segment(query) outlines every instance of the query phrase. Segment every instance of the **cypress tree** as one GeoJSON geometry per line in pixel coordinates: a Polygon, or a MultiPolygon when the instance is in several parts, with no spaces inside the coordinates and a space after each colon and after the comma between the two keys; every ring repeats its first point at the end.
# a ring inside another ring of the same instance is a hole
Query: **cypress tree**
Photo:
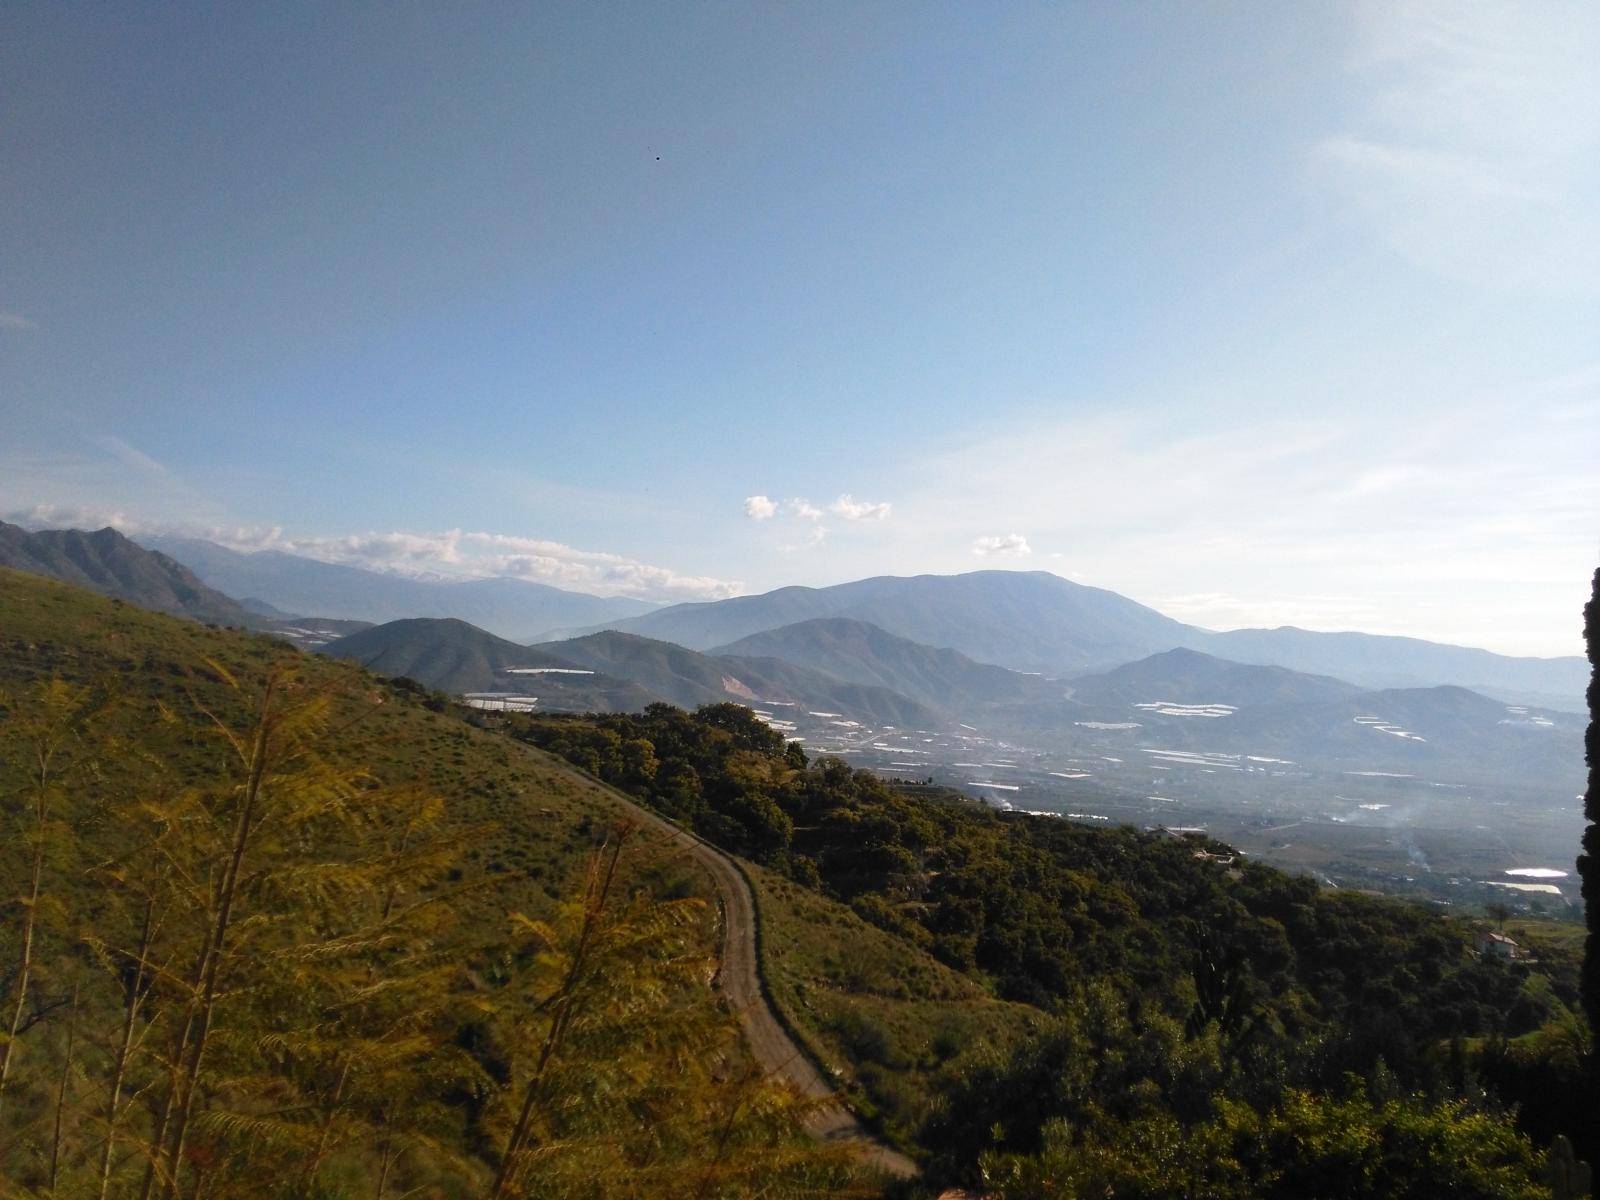
{"type": "Polygon", "coordinates": [[[1587,934],[1582,977],[1582,1000],[1592,1030],[1600,1031],[1600,569],[1596,570],[1593,581],[1591,598],[1584,608],[1586,649],[1592,670],[1587,695],[1590,718],[1585,741],[1588,781],[1585,803],[1587,825],[1577,865],[1586,912],[1587,934]]]}

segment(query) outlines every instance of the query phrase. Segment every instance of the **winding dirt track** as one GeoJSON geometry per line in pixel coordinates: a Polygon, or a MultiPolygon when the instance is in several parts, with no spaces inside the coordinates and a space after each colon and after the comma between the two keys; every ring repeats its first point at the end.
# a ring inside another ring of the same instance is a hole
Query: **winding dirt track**
{"type": "Polygon", "coordinates": [[[722,910],[723,942],[717,984],[738,1014],[753,1054],[767,1071],[783,1077],[809,1097],[828,1102],[810,1122],[810,1132],[820,1140],[851,1145],[866,1163],[897,1178],[912,1178],[920,1173],[914,1161],[873,1137],[848,1108],[788,1032],[773,1007],[760,977],[758,908],[750,884],[738,864],[715,847],[610,788],[586,779],[626,812],[630,819],[668,844],[679,847],[708,873],[716,885],[722,910]]]}

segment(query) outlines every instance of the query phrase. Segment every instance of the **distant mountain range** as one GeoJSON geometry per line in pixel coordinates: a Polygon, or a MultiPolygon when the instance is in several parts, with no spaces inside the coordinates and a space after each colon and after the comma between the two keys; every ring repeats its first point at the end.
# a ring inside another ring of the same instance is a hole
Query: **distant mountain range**
{"type": "Polygon", "coordinates": [[[704,650],[738,641],[752,635],[818,618],[845,618],[868,623],[923,646],[954,649],[976,661],[1026,671],[1063,674],[1119,664],[1179,643],[1190,628],[1114,593],[1076,584],[1044,572],[983,571],[953,576],[877,577],[825,588],[787,587],[768,593],[713,602],[674,605],[640,617],[612,622],[611,627],[704,650]]]}
{"type": "Polygon", "coordinates": [[[405,676],[446,691],[519,693],[539,696],[539,708],[590,708],[607,711],[637,710],[657,700],[689,708],[730,701],[773,711],[777,716],[804,718],[820,712],[828,717],[899,726],[932,726],[944,721],[941,715],[890,689],[853,683],[778,659],[703,654],[667,643],[612,631],[532,647],[515,644],[454,619],[409,619],[379,625],[332,643],[323,652],[356,660],[382,675],[405,676]],[[592,675],[571,675],[572,670],[589,671],[592,675]]]}
{"type": "Polygon", "coordinates": [[[0,565],[83,586],[110,597],[148,609],[216,625],[251,628],[277,636],[307,649],[314,649],[366,627],[368,622],[293,615],[257,601],[239,601],[203,583],[189,568],[161,552],[142,547],[111,527],[92,532],[73,530],[28,531],[0,521],[0,565]]]}
{"type": "Polygon", "coordinates": [[[505,641],[457,620],[412,619],[384,624],[336,641],[325,652],[450,691],[535,694],[540,709],[636,710],[657,699],[688,708],[731,700],[767,712],[784,732],[805,734],[845,725],[870,735],[872,730],[947,731],[960,728],[1057,754],[1100,756],[1162,772],[1176,766],[1226,776],[1252,762],[1326,771],[1415,775],[1442,780],[1511,782],[1562,789],[1577,782],[1583,717],[1498,701],[1459,687],[1368,690],[1338,679],[1276,667],[1236,663],[1182,647],[1067,682],[1014,672],[889,634],[868,623],[845,619],[811,620],[742,639],[709,654],[615,630],[529,647],[505,641]]]}
{"type": "Polygon", "coordinates": [[[1373,688],[1408,688],[1445,685],[1464,687],[1511,702],[1551,707],[1574,712],[1587,711],[1584,696],[1589,674],[1588,662],[1580,656],[1545,658],[1506,656],[1487,651],[1404,637],[1345,632],[1322,632],[1283,627],[1275,629],[1246,629],[1216,633],[1206,632],[1190,646],[1238,662],[1278,665],[1310,673],[1330,675],[1373,688]]]}
{"type": "Polygon", "coordinates": [[[1589,669],[1582,657],[1522,658],[1408,638],[1281,628],[1214,632],[1179,622],[1115,593],[1040,572],[983,571],[953,576],[878,577],[825,588],[787,587],[766,594],[659,608],[628,598],[590,596],[518,579],[421,580],[269,551],[245,554],[198,539],[148,538],[149,553],[113,530],[38,532],[0,525],[0,563],[82,584],[135,603],[212,622],[271,628],[312,648],[352,629],[347,623],[424,617],[456,618],[518,643],[613,630],[724,657],[768,659],[822,673],[837,682],[886,689],[930,712],[972,711],[972,705],[1047,703],[1066,694],[1045,684],[1105,671],[1174,649],[1190,649],[1233,663],[1274,667],[1340,680],[1367,690],[1460,686],[1514,704],[1581,713],[1589,669]],[[320,625],[291,614],[316,614],[320,625]]]}
{"type": "MultiPolygon", "coordinates": [[[[1128,752],[1271,758],[1326,770],[1375,770],[1459,780],[1481,779],[1566,786],[1579,780],[1582,716],[1505,702],[1457,686],[1379,690],[1283,667],[1234,662],[1188,648],[1170,649],[1103,672],[1064,680],[1018,673],[899,638],[865,622],[833,617],[797,623],[744,638],[715,652],[771,654],[845,678],[895,688],[954,721],[1034,747],[1125,756],[1128,752]]],[[[1213,768],[1224,774],[1238,765],[1218,763],[1213,768]]]]}
{"type": "Polygon", "coordinates": [[[83,586],[101,594],[159,612],[222,625],[257,626],[262,619],[229,596],[206,585],[191,570],[166,555],[145,550],[111,527],[92,532],[73,530],[29,531],[0,521],[0,566],[32,573],[83,586]]]}
{"type": "Polygon", "coordinates": [[[239,552],[202,539],[148,536],[140,541],[186,565],[210,586],[258,607],[378,623],[413,617],[457,618],[506,638],[529,642],[561,630],[624,619],[654,611],[655,605],[625,597],[599,597],[507,577],[453,581],[425,580],[310,559],[277,551],[239,552]]]}
{"type": "Polygon", "coordinates": [[[824,588],[788,587],[757,596],[671,606],[635,618],[609,621],[605,626],[704,650],[735,643],[758,634],[822,618],[844,618],[868,623],[924,646],[956,650],[977,662],[1064,677],[1102,670],[1180,646],[1246,664],[1272,665],[1339,678],[1371,689],[1458,684],[1513,702],[1582,711],[1589,667],[1581,657],[1522,658],[1414,639],[1356,633],[1311,632],[1290,627],[1216,632],[1184,624],[1110,591],[1080,585],[1048,573],[985,571],[953,576],[880,577],[824,588]]]}
{"type": "Polygon", "coordinates": [[[1182,625],[1121,597],[1043,574],[983,572],[965,576],[866,580],[832,589],[788,588],[765,596],[663,609],[622,620],[629,628],[666,628],[699,648],[614,629],[531,646],[505,639],[461,619],[410,616],[370,628],[337,612],[312,618],[293,615],[327,603],[374,604],[479,604],[531,626],[636,603],[609,601],[511,580],[434,584],[274,554],[243,555],[204,543],[185,543],[190,553],[245,584],[278,580],[283,589],[237,601],[167,554],[139,546],[114,530],[31,532],[0,522],[0,566],[50,576],[141,606],[206,622],[255,628],[451,692],[536,695],[544,709],[624,711],[659,700],[687,707],[733,700],[767,712],[786,733],[826,733],[871,748],[871,730],[947,730],[960,726],[1044,750],[1171,765],[1230,771],[1223,759],[1291,762],[1316,769],[1390,772],[1459,781],[1500,780],[1564,790],[1581,764],[1582,718],[1529,700],[1566,679],[1568,660],[1517,659],[1400,638],[1263,629],[1217,634],[1182,625]],[[1169,646],[1089,672],[1081,666],[1101,654],[1126,654],[1137,642],[1177,637],[1248,655],[1282,654],[1290,665],[1244,662],[1188,645],[1169,646]],[[810,616],[755,630],[762,622],[830,606],[874,614],[894,630],[859,615],[810,616]],[[1498,699],[1447,682],[1451,674],[1500,681],[1498,699]],[[1023,665],[1019,670],[984,660],[961,645],[1023,665]],[[1423,673],[1432,686],[1385,686],[1423,673]],[[906,628],[962,646],[923,642],[906,628]],[[1051,662],[1075,664],[1071,671],[1036,666],[1051,662]],[[282,581],[304,580],[298,593],[282,581]]]}
{"type": "Polygon", "coordinates": [[[1279,761],[1326,770],[1410,776],[1467,784],[1492,781],[1548,788],[1558,794],[1581,785],[1584,716],[1503,702],[1458,686],[1365,690],[1336,679],[1225,661],[1192,651],[1175,650],[1076,681],[1070,709],[1011,714],[1031,720],[1032,727],[1017,734],[1039,741],[1093,742],[1101,752],[1146,754],[1150,766],[1208,767],[1224,773],[1248,764],[1279,761]]]}

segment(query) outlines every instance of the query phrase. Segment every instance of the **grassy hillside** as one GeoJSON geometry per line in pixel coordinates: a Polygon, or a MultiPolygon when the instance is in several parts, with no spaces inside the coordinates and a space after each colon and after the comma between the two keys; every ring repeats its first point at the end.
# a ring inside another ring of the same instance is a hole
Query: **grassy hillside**
{"type": "Polygon", "coordinates": [[[914,1148],[939,1096],[977,1060],[1013,1049],[1043,1024],[1046,1015],[1034,1007],[998,1000],[982,982],[952,969],[912,944],[866,922],[849,907],[767,869],[748,867],[761,906],[763,966],[772,997],[792,1029],[867,1120],[901,1148],[914,1148]]]}
{"type": "Polygon", "coordinates": [[[243,679],[291,661],[308,688],[329,688],[343,733],[333,752],[339,760],[365,765],[386,785],[412,784],[448,797],[448,821],[465,831],[491,821],[497,830],[493,844],[467,852],[473,874],[494,880],[499,895],[490,902],[474,891],[470,903],[491,908],[547,905],[581,862],[595,824],[616,817],[602,789],[549,757],[471,727],[448,711],[431,711],[420,697],[383,685],[359,669],[293,650],[275,639],[172,621],[154,613],[22,574],[0,571],[0,684],[13,696],[24,694],[29,683],[52,677],[105,686],[115,698],[108,732],[161,759],[177,779],[200,775],[216,767],[217,747],[161,719],[162,708],[203,703],[240,718],[243,712],[206,665],[213,661],[243,679]]]}
{"type": "Polygon", "coordinates": [[[701,874],[615,832],[621,809],[610,791],[533,748],[471,726],[435,695],[263,637],[184,623],[41,578],[0,570],[0,896],[0,1194],[139,1196],[184,1197],[325,1197],[745,1194],[754,1186],[809,1195],[853,1186],[842,1154],[807,1142],[803,1102],[748,1070],[733,1017],[711,992],[717,913],[701,874]]]}

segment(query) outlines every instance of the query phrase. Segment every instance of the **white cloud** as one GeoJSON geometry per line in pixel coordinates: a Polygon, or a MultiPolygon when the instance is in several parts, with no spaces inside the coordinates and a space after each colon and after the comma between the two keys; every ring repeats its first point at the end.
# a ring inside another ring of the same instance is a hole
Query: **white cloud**
{"type": "Polygon", "coordinates": [[[85,506],[46,504],[36,504],[31,506],[14,508],[0,513],[0,519],[31,530],[69,528],[94,531],[109,526],[128,534],[141,525],[122,511],[85,506]]]}
{"type": "Polygon", "coordinates": [[[891,505],[887,502],[857,501],[851,494],[840,495],[824,509],[804,497],[791,497],[779,503],[764,495],[748,496],[744,503],[745,516],[758,521],[766,521],[779,516],[787,519],[791,526],[775,544],[779,550],[787,554],[817,549],[827,542],[831,529],[826,522],[830,516],[849,523],[882,522],[890,515],[891,505]],[[807,530],[802,534],[792,527],[794,522],[804,523],[799,528],[807,530]]]}
{"type": "Polygon", "coordinates": [[[1593,292],[1600,267],[1600,222],[1595,219],[1593,198],[1600,183],[1600,11],[1587,0],[1553,0],[1535,5],[1464,4],[1454,0],[1387,0],[1358,9],[1361,51],[1352,67],[1368,91],[1357,123],[1313,147],[1311,164],[1356,214],[1401,256],[1449,277],[1495,288],[1593,292]]]}
{"type": "Polygon", "coordinates": [[[855,501],[849,494],[842,494],[830,505],[828,511],[834,515],[849,521],[870,520],[884,520],[890,515],[891,505],[887,502],[872,503],[855,501]]]}
{"type": "Polygon", "coordinates": [[[578,591],[661,600],[713,600],[743,593],[744,585],[738,581],[691,575],[606,552],[585,550],[551,540],[460,529],[436,532],[380,531],[328,536],[291,536],[278,527],[205,526],[185,523],[141,521],[122,512],[37,504],[5,514],[4,519],[32,528],[112,526],[131,536],[163,534],[202,538],[244,552],[275,550],[323,561],[415,576],[463,579],[508,576],[578,591]]]}
{"type": "Polygon", "coordinates": [[[743,592],[741,582],[706,576],[693,576],[612,553],[586,550],[550,540],[480,531],[451,530],[440,532],[387,531],[333,537],[279,538],[277,548],[321,560],[382,569],[470,577],[509,576],[579,590],[652,599],[701,600],[725,598],[743,592]]]}
{"type": "Polygon", "coordinates": [[[5,311],[0,311],[0,329],[6,329],[25,332],[37,330],[38,326],[35,322],[17,313],[5,311]]]}
{"type": "Polygon", "coordinates": [[[1032,551],[1025,536],[1017,533],[1002,535],[987,535],[978,537],[972,544],[972,553],[979,556],[1016,557],[1024,557],[1030,555],[1032,551]]]}

